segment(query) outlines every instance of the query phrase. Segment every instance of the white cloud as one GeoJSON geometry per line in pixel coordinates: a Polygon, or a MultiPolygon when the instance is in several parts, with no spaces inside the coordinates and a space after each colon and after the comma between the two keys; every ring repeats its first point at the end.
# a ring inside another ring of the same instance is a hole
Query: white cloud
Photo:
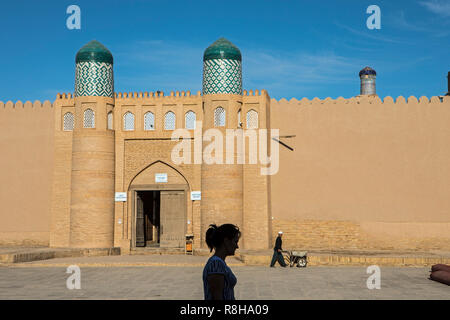
{"type": "Polygon", "coordinates": [[[350,27],[340,23],[336,22],[334,24],[339,27],[344,29],[356,35],[370,39],[387,42],[389,43],[400,44],[411,44],[411,43],[400,40],[382,35],[373,34],[374,32],[367,29],[362,29],[365,31],[364,32],[350,27]]]}
{"type": "Polygon", "coordinates": [[[437,29],[437,27],[428,27],[433,24],[429,21],[422,21],[422,25],[418,25],[416,22],[414,24],[410,22],[411,20],[406,17],[404,11],[400,11],[399,15],[394,19],[392,20],[392,24],[397,27],[406,30],[414,32],[422,32],[430,34],[432,36],[440,38],[450,36],[450,30],[443,28],[437,29]],[[427,25],[427,27],[424,26],[427,25]]]}
{"type": "Polygon", "coordinates": [[[404,29],[411,31],[428,32],[432,31],[428,28],[426,28],[413,24],[411,24],[405,16],[405,15],[404,11],[400,11],[400,13],[398,17],[394,20],[395,25],[396,25],[401,28],[404,29]]]}
{"type": "Polygon", "coordinates": [[[430,0],[426,1],[419,1],[419,3],[433,13],[445,17],[450,17],[450,1],[448,0],[430,0]]]}
{"type": "Polygon", "coordinates": [[[332,52],[319,52],[315,53],[309,52],[299,52],[289,53],[285,52],[271,53],[260,51],[248,50],[244,55],[244,70],[247,74],[247,76],[255,79],[272,78],[276,78],[284,82],[295,83],[327,83],[350,80],[352,78],[350,75],[357,62],[353,59],[337,55],[332,52]]]}
{"type": "Polygon", "coordinates": [[[361,60],[354,57],[346,57],[338,55],[331,51],[321,51],[317,52],[303,51],[290,52],[280,51],[268,51],[251,49],[247,50],[243,50],[243,79],[244,89],[250,90],[255,89],[266,89],[272,97],[279,98],[283,97],[288,98],[295,97],[300,98],[306,96],[311,98],[319,92],[326,92],[326,88],[331,86],[344,85],[352,86],[352,82],[358,81],[358,73],[364,63],[361,60]]]}
{"type": "MultiPolygon", "coordinates": [[[[367,65],[372,67],[384,74],[392,73],[396,70],[417,65],[430,58],[392,60],[355,50],[352,54],[348,55],[337,54],[333,49],[316,51],[307,49],[301,50],[275,50],[263,47],[255,47],[247,48],[241,44],[240,49],[243,56],[243,85],[245,90],[266,89],[272,97],[279,98],[283,97],[288,98],[295,97],[300,98],[307,96],[311,98],[319,92],[327,92],[330,87],[352,88],[353,92],[357,93],[359,84],[358,72],[367,65]]],[[[201,89],[202,83],[202,62],[204,47],[196,46],[186,42],[143,41],[133,43],[123,44],[123,49],[116,56],[115,82],[117,90],[150,91],[163,90],[166,94],[172,90],[190,90],[192,94],[201,89]]],[[[341,47],[337,44],[337,51],[341,47]]]]}
{"type": "MultiPolygon", "coordinates": [[[[288,52],[272,51],[261,48],[251,48],[240,47],[243,57],[243,81],[244,89],[264,89],[274,92],[283,92],[296,91],[309,92],[327,84],[355,81],[363,63],[353,58],[340,56],[331,51],[326,52],[322,51],[317,52],[303,51],[288,52]]],[[[154,40],[147,40],[124,45],[116,54],[116,86],[120,90],[124,90],[138,88],[144,90],[162,90],[166,92],[172,90],[201,90],[202,76],[202,63],[204,48],[196,47],[189,43],[154,40]]]]}

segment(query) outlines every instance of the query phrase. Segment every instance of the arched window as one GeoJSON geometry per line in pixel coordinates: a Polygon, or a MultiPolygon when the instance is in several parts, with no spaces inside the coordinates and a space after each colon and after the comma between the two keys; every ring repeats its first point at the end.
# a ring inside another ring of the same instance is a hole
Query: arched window
{"type": "Polygon", "coordinates": [[[176,118],[174,113],[170,111],[165,114],[164,125],[164,129],[167,130],[175,130],[175,126],[176,118]]]}
{"type": "Polygon", "coordinates": [[[134,114],[130,112],[126,112],[123,117],[124,129],[126,131],[134,130],[134,114]]]}
{"type": "Polygon", "coordinates": [[[191,111],[188,111],[185,115],[185,128],[189,130],[194,130],[195,128],[196,116],[195,112],[191,111]]]}
{"type": "Polygon", "coordinates": [[[221,107],[217,107],[214,112],[214,126],[217,127],[221,127],[225,126],[225,110],[221,107]]]}
{"type": "Polygon", "coordinates": [[[247,129],[257,129],[258,127],[258,112],[252,109],[247,112],[246,123],[247,129]]]}
{"type": "Polygon", "coordinates": [[[111,130],[113,129],[113,113],[111,112],[109,112],[107,116],[107,127],[110,131],[111,130]]]}
{"type": "Polygon", "coordinates": [[[154,115],[152,112],[146,112],[144,116],[144,130],[155,130],[154,115]]]}
{"type": "Polygon", "coordinates": [[[93,110],[91,109],[86,109],[84,112],[84,128],[95,128],[95,114],[93,110]]]}
{"type": "Polygon", "coordinates": [[[66,131],[72,131],[74,128],[74,114],[70,112],[68,112],[64,114],[63,121],[63,130],[66,131]]]}

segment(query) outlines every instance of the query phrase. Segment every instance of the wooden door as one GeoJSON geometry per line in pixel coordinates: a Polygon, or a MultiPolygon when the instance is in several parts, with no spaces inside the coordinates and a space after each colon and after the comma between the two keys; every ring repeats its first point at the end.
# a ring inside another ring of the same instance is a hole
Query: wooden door
{"type": "Polygon", "coordinates": [[[186,212],[185,208],[186,204],[185,195],[184,191],[160,191],[160,232],[161,236],[160,241],[160,247],[175,247],[179,248],[184,247],[186,222],[185,221],[186,212]]]}
{"type": "Polygon", "coordinates": [[[136,247],[144,247],[145,245],[145,232],[144,225],[145,227],[144,220],[144,203],[142,198],[138,191],[137,193],[136,191],[136,247]]]}

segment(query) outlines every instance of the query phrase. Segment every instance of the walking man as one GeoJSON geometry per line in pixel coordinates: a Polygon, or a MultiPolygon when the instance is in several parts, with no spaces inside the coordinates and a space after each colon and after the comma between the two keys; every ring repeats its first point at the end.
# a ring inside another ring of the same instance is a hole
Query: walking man
{"type": "Polygon", "coordinates": [[[271,263],[270,267],[274,267],[274,266],[277,260],[282,267],[286,267],[287,266],[284,260],[282,253],[281,254],[282,248],[282,239],[283,232],[281,231],[278,232],[278,236],[276,239],[274,250],[274,252],[271,263]]]}

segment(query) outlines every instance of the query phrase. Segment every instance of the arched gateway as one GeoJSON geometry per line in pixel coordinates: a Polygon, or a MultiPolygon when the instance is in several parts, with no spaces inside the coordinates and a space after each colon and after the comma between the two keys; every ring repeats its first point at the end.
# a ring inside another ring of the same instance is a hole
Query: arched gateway
{"type": "Polygon", "coordinates": [[[187,231],[188,211],[188,195],[190,188],[188,182],[184,176],[178,171],[164,162],[158,161],[153,163],[137,174],[130,184],[128,191],[131,201],[128,201],[128,212],[131,212],[132,247],[153,247],[180,248],[184,246],[185,236],[187,231]]]}

